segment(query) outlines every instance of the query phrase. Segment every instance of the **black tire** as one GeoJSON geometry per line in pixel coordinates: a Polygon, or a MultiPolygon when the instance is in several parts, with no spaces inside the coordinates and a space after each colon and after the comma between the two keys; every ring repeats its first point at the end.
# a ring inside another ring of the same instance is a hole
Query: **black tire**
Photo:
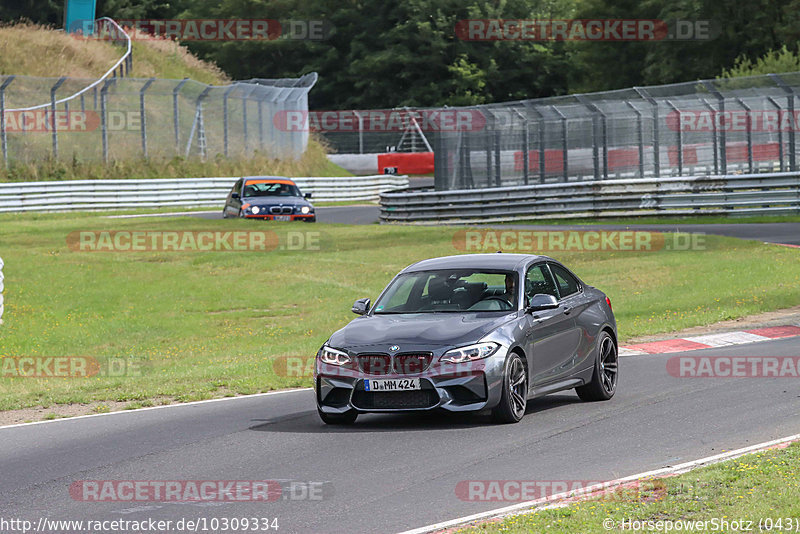
{"type": "Polygon", "coordinates": [[[349,425],[354,423],[359,413],[354,410],[340,414],[329,414],[322,412],[318,407],[318,412],[319,416],[324,423],[330,425],[349,425]]]}
{"type": "Polygon", "coordinates": [[[492,411],[492,418],[494,422],[506,424],[519,422],[524,416],[527,405],[527,390],[528,382],[526,369],[521,357],[515,353],[511,353],[506,361],[503,376],[502,392],[500,402],[492,411]]]}
{"type": "Polygon", "coordinates": [[[581,400],[591,402],[608,400],[613,397],[616,389],[618,374],[618,353],[616,345],[608,332],[603,331],[600,336],[598,342],[597,354],[595,358],[594,370],[591,382],[575,388],[576,392],[581,400]]]}
{"type": "Polygon", "coordinates": [[[238,217],[244,219],[245,217],[243,210],[240,209],[238,213],[238,217]]]}
{"type": "Polygon", "coordinates": [[[228,215],[226,209],[223,209],[222,216],[223,219],[227,219],[228,217],[228,215]]]}

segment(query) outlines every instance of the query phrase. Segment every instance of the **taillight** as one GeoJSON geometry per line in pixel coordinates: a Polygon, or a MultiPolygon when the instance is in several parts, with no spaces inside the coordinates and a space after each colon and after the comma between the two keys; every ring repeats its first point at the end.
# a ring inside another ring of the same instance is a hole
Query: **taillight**
{"type": "Polygon", "coordinates": [[[610,299],[606,295],[606,299],[605,300],[608,305],[609,308],[612,312],[613,310],[610,299]]]}

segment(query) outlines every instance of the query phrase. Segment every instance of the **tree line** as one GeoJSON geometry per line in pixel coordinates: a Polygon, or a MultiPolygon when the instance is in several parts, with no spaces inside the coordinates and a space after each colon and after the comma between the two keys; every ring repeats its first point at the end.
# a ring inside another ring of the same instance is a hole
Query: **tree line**
{"type": "MultiPolygon", "coordinates": [[[[403,106],[467,105],[689,81],[698,79],[800,70],[797,50],[800,37],[800,0],[608,0],[395,0],[223,0],[214,3],[203,0],[98,0],[98,15],[119,19],[232,18],[296,21],[322,20],[333,33],[318,40],[283,38],[266,41],[191,41],[184,43],[200,57],[215,62],[234,79],[294,77],[316,70],[320,80],[310,96],[313,109],[380,108],[403,106]],[[687,40],[599,41],[593,40],[469,40],[455,30],[459,21],[489,19],[556,20],[593,19],[649,20],[666,21],[672,31],[679,20],[691,30],[691,22],[709,23],[705,35],[687,40]]],[[[7,22],[22,18],[59,27],[63,22],[63,0],[15,0],[12,5],[0,4],[0,20],[7,22]]]]}

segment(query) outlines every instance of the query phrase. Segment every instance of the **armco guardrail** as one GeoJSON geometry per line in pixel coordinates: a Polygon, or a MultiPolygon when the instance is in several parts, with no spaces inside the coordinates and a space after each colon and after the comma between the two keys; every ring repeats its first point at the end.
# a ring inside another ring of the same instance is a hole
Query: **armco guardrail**
{"type": "MultiPolygon", "coordinates": [[[[142,208],[172,206],[194,207],[199,206],[214,206],[222,209],[223,202],[238,177],[212,178],[150,179],[144,180],[101,180],[55,181],[0,184],[0,212],[56,211],[142,208]]],[[[312,201],[334,201],[377,200],[382,192],[407,188],[409,184],[407,176],[377,175],[362,177],[306,177],[292,178],[304,193],[313,193],[312,201]]]]}
{"type": "Polygon", "coordinates": [[[511,221],[606,217],[710,215],[800,214],[800,173],[773,173],[627,180],[600,180],[528,186],[434,192],[413,192],[381,193],[381,223],[436,224],[474,224],[511,221]]]}

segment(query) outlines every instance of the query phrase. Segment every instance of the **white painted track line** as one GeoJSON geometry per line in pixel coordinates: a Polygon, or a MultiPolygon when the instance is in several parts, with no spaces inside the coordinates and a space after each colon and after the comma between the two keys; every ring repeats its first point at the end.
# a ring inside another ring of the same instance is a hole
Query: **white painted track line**
{"type": "Polygon", "coordinates": [[[641,479],[678,474],[700,467],[732,459],[747,454],[800,440],[800,433],[787,437],[778,439],[676,465],[637,474],[599,484],[588,486],[579,490],[565,492],[546,497],[451,520],[438,523],[402,532],[399,534],[424,534],[462,525],[476,521],[501,517],[523,512],[533,508],[539,508],[545,505],[610,488],[641,479]]]}

